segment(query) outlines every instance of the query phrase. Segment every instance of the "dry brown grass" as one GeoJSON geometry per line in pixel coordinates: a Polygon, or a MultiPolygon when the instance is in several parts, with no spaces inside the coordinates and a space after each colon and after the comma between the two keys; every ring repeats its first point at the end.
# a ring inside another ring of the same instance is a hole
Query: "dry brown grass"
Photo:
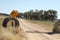
{"type": "Polygon", "coordinates": [[[13,27],[10,27],[10,26],[6,28],[3,28],[2,25],[1,25],[4,19],[5,18],[0,18],[0,40],[25,40],[26,39],[26,35],[20,27],[15,27],[17,28],[13,27]]]}
{"type": "Polygon", "coordinates": [[[26,38],[26,36],[22,30],[23,29],[16,28],[10,27],[12,28],[8,27],[9,28],[3,28],[1,25],[0,27],[0,40],[22,40],[26,38]]]}
{"type": "Polygon", "coordinates": [[[51,22],[47,21],[43,21],[37,20],[39,21],[33,20],[26,20],[28,21],[36,24],[40,26],[41,27],[46,28],[48,30],[52,30],[54,26],[54,22],[49,21],[51,22]]]}

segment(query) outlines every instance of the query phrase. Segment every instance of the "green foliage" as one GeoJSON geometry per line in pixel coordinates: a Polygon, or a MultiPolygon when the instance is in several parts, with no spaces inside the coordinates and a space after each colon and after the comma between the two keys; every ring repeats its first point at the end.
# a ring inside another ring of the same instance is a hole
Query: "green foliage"
{"type": "Polygon", "coordinates": [[[20,12],[21,17],[23,15],[24,18],[33,20],[37,20],[50,21],[55,21],[53,20],[57,19],[57,11],[55,10],[46,10],[48,11],[42,10],[34,10],[36,11],[31,10],[27,12],[25,12],[25,13],[21,15],[21,14],[20,12]]]}

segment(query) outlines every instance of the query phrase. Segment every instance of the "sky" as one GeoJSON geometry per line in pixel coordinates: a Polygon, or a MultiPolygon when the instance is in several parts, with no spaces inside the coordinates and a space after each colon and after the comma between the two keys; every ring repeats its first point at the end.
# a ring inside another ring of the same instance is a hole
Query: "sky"
{"type": "Polygon", "coordinates": [[[60,18],[60,0],[0,0],[0,11],[1,13],[5,13],[10,14],[11,11],[13,10],[17,10],[19,12],[25,12],[31,10],[36,10],[34,9],[41,10],[47,10],[52,9],[57,11],[57,15],[59,20],[60,18]]]}

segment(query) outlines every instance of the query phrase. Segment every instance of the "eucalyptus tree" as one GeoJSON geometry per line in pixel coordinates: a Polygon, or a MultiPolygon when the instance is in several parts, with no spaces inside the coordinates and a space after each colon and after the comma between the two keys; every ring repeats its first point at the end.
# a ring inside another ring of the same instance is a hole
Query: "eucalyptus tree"
{"type": "Polygon", "coordinates": [[[47,11],[49,15],[49,20],[54,21],[57,17],[57,11],[53,10],[49,10],[47,11]]]}

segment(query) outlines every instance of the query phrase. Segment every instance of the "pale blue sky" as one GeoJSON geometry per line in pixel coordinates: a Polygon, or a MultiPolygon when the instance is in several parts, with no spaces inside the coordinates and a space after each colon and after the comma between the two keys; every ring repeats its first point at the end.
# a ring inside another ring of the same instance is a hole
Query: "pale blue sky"
{"type": "Polygon", "coordinates": [[[52,9],[58,11],[58,17],[60,20],[60,0],[0,0],[0,12],[10,14],[10,13],[14,8],[14,10],[18,10],[18,12],[23,12],[28,11],[32,9],[33,10],[38,9],[39,10],[43,9],[41,10],[47,10],[52,9]]]}

